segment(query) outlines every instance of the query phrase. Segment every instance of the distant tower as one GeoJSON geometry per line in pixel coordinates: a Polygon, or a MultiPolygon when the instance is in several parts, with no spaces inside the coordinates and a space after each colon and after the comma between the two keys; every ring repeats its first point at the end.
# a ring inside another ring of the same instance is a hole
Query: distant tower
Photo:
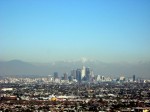
{"type": "Polygon", "coordinates": [[[104,81],[105,79],[105,77],[104,76],[100,76],[101,81],[104,81]]]}
{"type": "Polygon", "coordinates": [[[90,81],[91,76],[89,75],[91,75],[91,71],[90,68],[86,68],[86,81],[90,81]]]}
{"type": "Polygon", "coordinates": [[[58,72],[54,72],[54,80],[58,78],[58,72]]]}
{"type": "Polygon", "coordinates": [[[135,82],[136,81],[135,76],[134,74],[133,76],[133,82],[135,82]]]}
{"type": "Polygon", "coordinates": [[[72,70],[71,73],[72,78],[73,76],[73,79],[76,79],[76,70],[72,70]]]}
{"type": "Polygon", "coordinates": [[[85,74],[86,70],[85,72],[85,67],[83,66],[81,73],[81,79],[83,79],[85,77],[86,73],[85,74]]]}
{"type": "Polygon", "coordinates": [[[76,72],[76,78],[78,82],[81,82],[81,69],[77,69],[76,72]]]}
{"type": "Polygon", "coordinates": [[[67,73],[64,73],[64,80],[68,80],[67,73]]]}
{"type": "Polygon", "coordinates": [[[94,77],[94,73],[93,70],[90,70],[90,74],[92,78],[94,77]]]}

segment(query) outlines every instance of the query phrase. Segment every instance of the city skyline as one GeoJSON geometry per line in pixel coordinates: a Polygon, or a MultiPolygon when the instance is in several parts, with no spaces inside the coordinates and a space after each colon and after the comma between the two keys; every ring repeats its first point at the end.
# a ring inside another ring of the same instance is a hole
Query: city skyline
{"type": "Polygon", "coordinates": [[[117,0],[111,1],[112,0],[103,1],[105,0],[86,1],[82,0],[72,1],[67,0],[65,1],[43,1],[38,0],[34,1],[14,1],[5,1],[1,0],[0,3],[0,19],[1,17],[0,26],[0,60],[5,61],[17,59],[29,62],[38,62],[42,63],[55,61],[66,60],[74,60],[83,59],[98,60],[109,63],[114,62],[129,62],[134,63],[142,61],[145,62],[150,62],[150,54],[149,50],[150,46],[150,12],[150,1],[148,0],[140,1],[142,0],[127,0],[121,1],[117,0]]]}
{"type": "MultiPolygon", "coordinates": [[[[60,61],[53,63],[41,64],[25,62],[18,60],[13,60],[4,62],[6,61],[1,62],[0,60],[0,76],[19,76],[24,77],[29,76],[44,76],[51,75],[55,72],[59,73],[60,76],[64,74],[64,73],[68,73],[70,74],[72,73],[71,70],[77,70],[75,69],[81,70],[79,69],[83,67],[81,66],[86,66],[87,68],[91,68],[94,74],[97,75],[102,75],[106,76],[115,77],[121,76],[130,77],[134,75],[141,78],[150,78],[150,69],[149,71],[150,63],[148,62],[140,62],[135,64],[127,63],[106,63],[99,61],[86,61],[83,63],[82,61],[68,62],[60,61]]],[[[84,70],[83,72],[83,77],[84,75],[84,70]]]]}

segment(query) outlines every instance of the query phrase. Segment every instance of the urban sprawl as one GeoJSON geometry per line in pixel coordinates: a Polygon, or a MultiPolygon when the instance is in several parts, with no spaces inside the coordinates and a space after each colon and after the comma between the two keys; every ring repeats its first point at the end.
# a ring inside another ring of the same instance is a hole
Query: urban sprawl
{"type": "Polygon", "coordinates": [[[133,75],[132,78],[127,78],[123,76],[116,78],[108,77],[100,75],[94,75],[93,71],[89,68],[84,67],[81,69],[72,70],[70,74],[64,73],[62,77],[59,76],[58,72],[54,72],[54,74],[43,77],[23,77],[0,77],[0,112],[150,112],[150,79],[144,79],[136,78],[136,75],[133,75]]]}

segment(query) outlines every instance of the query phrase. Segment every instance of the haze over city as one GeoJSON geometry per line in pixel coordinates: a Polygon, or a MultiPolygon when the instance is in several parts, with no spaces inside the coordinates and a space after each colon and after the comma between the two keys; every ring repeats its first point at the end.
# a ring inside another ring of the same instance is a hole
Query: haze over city
{"type": "MultiPolygon", "coordinates": [[[[128,75],[138,74],[136,75],[141,76],[149,77],[150,71],[150,43],[150,0],[126,0],[122,1],[116,0],[77,0],[73,1],[67,0],[63,1],[59,0],[44,1],[36,0],[29,1],[31,0],[22,1],[14,0],[15,1],[7,0],[8,1],[0,0],[0,53],[1,69],[5,71],[3,68],[6,68],[2,62],[6,62],[14,59],[32,63],[53,63],[59,61],[72,62],[81,60],[84,63],[89,61],[94,63],[95,61],[102,62],[104,67],[101,68],[100,64],[96,69],[96,73],[100,72],[104,73],[121,74],[122,72],[128,75]],[[119,68],[114,67],[114,65],[118,67],[121,65],[121,72],[119,68]],[[100,67],[101,71],[97,71],[100,67]]],[[[91,67],[96,67],[96,65],[92,64],[91,63],[91,67]]],[[[46,74],[49,72],[51,71],[47,71],[46,74]]],[[[74,67],[72,64],[72,68],[74,67]]]]}
{"type": "Polygon", "coordinates": [[[150,0],[0,0],[0,112],[150,112],[150,0]]]}

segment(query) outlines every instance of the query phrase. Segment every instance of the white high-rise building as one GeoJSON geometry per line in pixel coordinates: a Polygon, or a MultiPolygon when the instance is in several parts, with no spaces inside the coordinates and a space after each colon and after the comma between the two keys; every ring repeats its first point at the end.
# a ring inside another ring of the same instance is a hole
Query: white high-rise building
{"type": "Polygon", "coordinates": [[[84,78],[86,74],[86,70],[84,66],[83,65],[81,72],[81,79],[83,79],[84,78]]]}

